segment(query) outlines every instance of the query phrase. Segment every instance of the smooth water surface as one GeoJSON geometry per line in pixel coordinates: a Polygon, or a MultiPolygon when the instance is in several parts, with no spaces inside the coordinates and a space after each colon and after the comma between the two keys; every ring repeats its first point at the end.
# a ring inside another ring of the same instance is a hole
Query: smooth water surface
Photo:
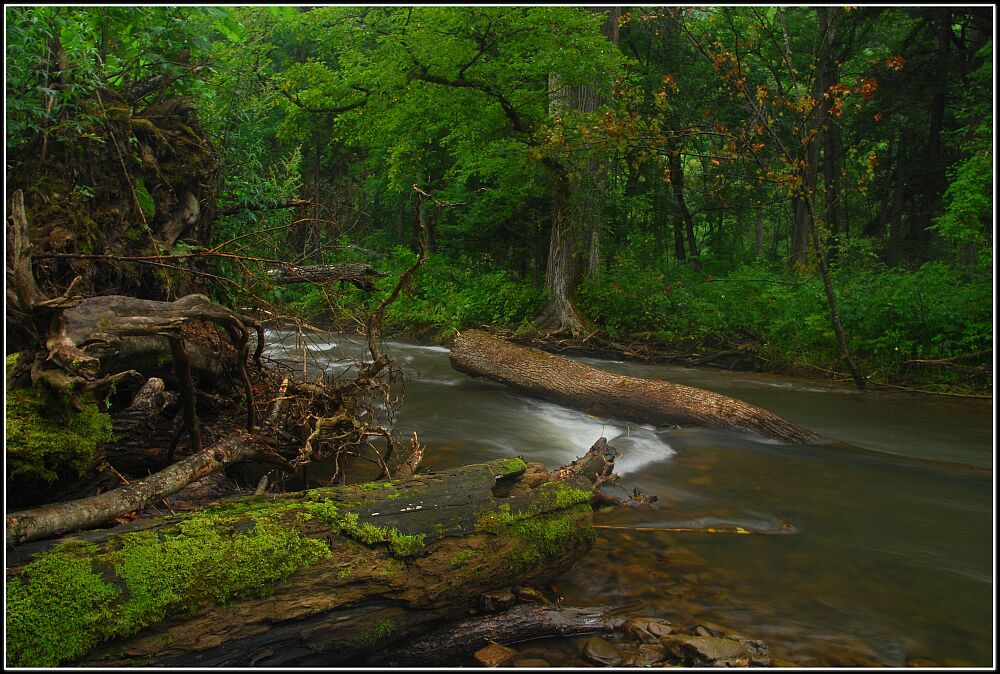
{"type": "MultiPolygon", "coordinates": [[[[517,454],[555,469],[582,454],[602,435],[623,454],[615,463],[621,486],[659,497],[652,509],[611,509],[595,514],[599,538],[592,551],[556,582],[556,589],[570,605],[635,604],[634,613],[647,612],[687,624],[693,620],[714,621],[765,641],[775,656],[803,666],[903,666],[915,658],[946,666],[990,666],[993,661],[993,479],[820,448],[774,445],[736,434],[701,428],[663,428],[592,417],[578,411],[516,394],[500,384],[463,375],[450,367],[447,349],[391,342],[384,346],[405,371],[405,397],[396,422],[401,438],[415,431],[428,449],[421,468],[434,470],[517,454]],[[704,528],[735,525],[753,532],[748,535],[666,532],[656,528],[704,528]]],[[[993,468],[992,402],[869,392],[763,375],[580,358],[594,366],[638,377],[670,380],[743,399],[829,437],[888,454],[993,468]]],[[[307,347],[314,367],[347,375],[350,367],[339,358],[364,353],[360,338],[341,336],[298,336],[272,332],[271,353],[296,360],[307,347]]],[[[574,644],[565,639],[527,646],[556,666],[579,665],[574,644]]]]}

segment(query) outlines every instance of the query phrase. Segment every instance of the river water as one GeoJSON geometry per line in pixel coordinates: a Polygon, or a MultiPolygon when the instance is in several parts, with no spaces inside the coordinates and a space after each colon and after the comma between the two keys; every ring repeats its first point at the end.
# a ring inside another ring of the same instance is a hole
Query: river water
{"type": "MultiPolygon", "coordinates": [[[[602,435],[622,453],[615,466],[622,486],[659,497],[651,509],[616,508],[595,513],[599,536],[593,550],[554,583],[568,605],[632,604],[631,614],[649,613],[685,625],[710,620],[767,642],[774,656],[801,666],[904,666],[910,663],[987,667],[994,663],[993,480],[956,471],[931,470],[830,449],[769,444],[736,434],[701,428],[656,427],[588,416],[583,412],[522,396],[497,383],[464,375],[451,368],[447,348],[390,342],[384,347],[405,372],[405,396],[395,426],[404,439],[414,431],[428,448],[421,468],[436,470],[517,454],[555,469],[581,455],[602,435]],[[751,534],[664,532],[655,529],[741,527],[751,534]]],[[[856,390],[759,374],[580,358],[593,366],[638,377],[668,380],[740,398],[826,436],[878,452],[988,468],[993,466],[993,402],[856,390]]],[[[351,368],[341,359],[364,353],[358,337],[269,333],[269,355],[300,360],[306,348],[308,368],[346,376],[351,368]]],[[[534,641],[517,647],[527,657],[543,657],[556,666],[582,666],[574,639],[534,641]]]]}

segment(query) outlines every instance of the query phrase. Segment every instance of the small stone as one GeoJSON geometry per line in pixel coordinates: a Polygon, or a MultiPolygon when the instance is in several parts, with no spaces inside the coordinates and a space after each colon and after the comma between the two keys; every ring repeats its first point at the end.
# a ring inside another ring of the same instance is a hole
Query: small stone
{"type": "Polygon", "coordinates": [[[583,651],[584,656],[590,661],[601,665],[614,667],[622,664],[622,657],[618,650],[614,645],[607,641],[598,637],[592,637],[585,640],[583,651]]]}
{"type": "Polygon", "coordinates": [[[513,667],[536,668],[551,667],[550,663],[543,659],[539,658],[527,658],[525,659],[518,659],[513,662],[513,667]]]}
{"type": "Polygon", "coordinates": [[[660,645],[644,644],[640,644],[637,655],[635,659],[635,665],[642,667],[649,667],[661,662],[666,658],[666,653],[664,648],[660,645]]]}
{"type": "Polygon", "coordinates": [[[659,644],[660,638],[672,632],[672,627],[668,622],[654,618],[637,616],[629,618],[625,623],[624,628],[625,633],[629,638],[640,641],[645,644],[659,644]]]}
{"type": "Polygon", "coordinates": [[[484,613],[497,612],[505,610],[513,606],[516,600],[515,596],[512,592],[505,590],[483,593],[480,597],[480,608],[484,613]]]}
{"type": "Polygon", "coordinates": [[[517,652],[498,643],[492,642],[485,647],[475,652],[474,657],[475,661],[481,666],[486,667],[499,667],[505,665],[510,662],[517,656],[517,652]]]}

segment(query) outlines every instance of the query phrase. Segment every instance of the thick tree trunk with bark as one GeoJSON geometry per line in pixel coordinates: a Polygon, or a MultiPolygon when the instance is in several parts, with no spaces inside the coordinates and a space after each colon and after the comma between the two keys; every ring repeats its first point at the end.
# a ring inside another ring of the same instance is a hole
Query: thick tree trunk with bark
{"type": "Polygon", "coordinates": [[[8,602],[8,665],[47,666],[63,663],[92,666],[272,666],[357,664],[372,652],[432,630],[437,624],[475,609],[483,592],[548,582],[588,550],[594,539],[589,483],[551,480],[542,467],[515,457],[394,481],[225,500],[201,512],[133,522],[113,529],[17,547],[7,554],[8,602]]]}
{"type": "MultiPolygon", "coordinates": [[[[546,267],[546,289],[550,299],[534,322],[540,327],[557,332],[568,332],[575,336],[584,332],[584,326],[573,305],[573,294],[584,272],[594,274],[600,270],[600,242],[603,220],[603,208],[597,197],[606,179],[607,162],[600,157],[592,155],[586,159],[586,166],[581,172],[586,178],[570,180],[568,167],[551,162],[554,176],[552,221],[548,260],[546,267]]],[[[549,114],[557,119],[568,110],[584,113],[595,113],[604,101],[593,87],[582,84],[565,84],[559,73],[550,73],[549,78],[549,114]]],[[[613,44],[618,41],[620,7],[588,7],[589,11],[609,13],[602,25],[602,32],[613,44]]]]}
{"type": "Polygon", "coordinates": [[[581,409],[596,415],[622,418],[641,423],[660,425],[698,425],[754,434],[766,438],[792,444],[821,444],[829,441],[767,411],[744,402],[705,390],[664,381],[634,378],[609,372],[538,350],[520,347],[480,331],[466,331],[456,338],[451,355],[451,363],[457,370],[479,376],[486,376],[530,395],[581,409]]]}

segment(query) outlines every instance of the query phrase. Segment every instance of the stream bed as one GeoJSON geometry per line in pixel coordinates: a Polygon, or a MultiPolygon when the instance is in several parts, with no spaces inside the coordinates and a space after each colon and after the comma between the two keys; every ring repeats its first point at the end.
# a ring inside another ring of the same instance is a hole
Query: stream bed
{"type": "MultiPolygon", "coordinates": [[[[451,369],[447,348],[388,341],[384,347],[405,372],[405,395],[395,426],[403,439],[415,431],[428,449],[420,468],[436,470],[518,454],[554,469],[583,454],[602,435],[622,454],[615,464],[623,487],[659,497],[651,509],[618,508],[595,513],[598,539],[592,551],[556,580],[555,589],[568,605],[632,605],[631,614],[650,614],[685,625],[697,620],[718,623],[766,642],[775,657],[802,666],[992,666],[993,655],[993,480],[956,471],[934,470],[822,448],[775,445],[732,433],[696,427],[657,427],[589,416],[583,412],[522,396],[495,382],[470,377],[451,369]],[[655,529],[741,527],[751,534],[664,532],[655,529]]],[[[989,468],[993,466],[993,401],[887,393],[861,393],[849,388],[770,375],[581,358],[587,364],[636,377],[669,380],[745,400],[822,434],[877,452],[989,468]]],[[[349,375],[350,367],[342,358],[364,354],[363,342],[357,336],[269,332],[267,355],[302,363],[312,370],[349,375]]],[[[555,666],[582,666],[578,639],[552,639],[518,645],[523,657],[542,657],[555,666]]]]}

